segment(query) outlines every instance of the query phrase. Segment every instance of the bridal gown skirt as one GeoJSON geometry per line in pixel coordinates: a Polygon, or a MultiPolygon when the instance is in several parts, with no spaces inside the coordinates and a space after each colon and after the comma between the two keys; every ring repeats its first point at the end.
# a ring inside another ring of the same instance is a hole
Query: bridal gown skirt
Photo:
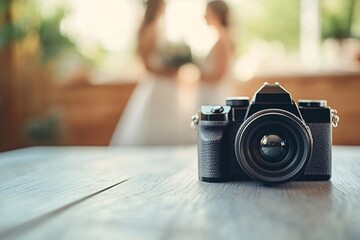
{"type": "Polygon", "coordinates": [[[167,78],[149,74],[139,82],[132,95],[118,124],[113,135],[110,145],[127,145],[132,146],[161,145],[190,144],[196,143],[196,132],[190,128],[191,115],[195,112],[194,107],[190,107],[185,106],[181,98],[185,98],[179,93],[181,92],[177,83],[174,79],[167,78]]]}

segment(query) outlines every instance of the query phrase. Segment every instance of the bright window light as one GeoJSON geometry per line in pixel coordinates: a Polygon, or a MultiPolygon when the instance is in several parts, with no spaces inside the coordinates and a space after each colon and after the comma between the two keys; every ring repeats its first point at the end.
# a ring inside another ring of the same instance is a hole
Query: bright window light
{"type": "MultiPolygon", "coordinates": [[[[66,0],[65,3],[71,9],[68,15],[63,21],[61,25],[61,30],[72,38],[77,44],[83,53],[99,47],[110,52],[117,53],[121,53],[128,52],[136,46],[136,34],[143,15],[143,5],[142,1],[127,0],[66,0]]],[[[164,25],[165,37],[169,42],[183,42],[189,45],[195,56],[204,56],[210,49],[216,40],[216,35],[213,29],[209,28],[206,24],[204,17],[206,4],[204,0],[197,1],[189,0],[168,0],[166,9],[164,25]]],[[[55,0],[40,0],[42,12],[45,16],[52,12],[51,10],[62,4],[55,0]]]]}
{"type": "Polygon", "coordinates": [[[68,0],[71,10],[72,10],[67,18],[63,20],[62,31],[70,35],[78,44],[81,49],[85,51],[89,48],[99,46],[108,51],[113,52],[123,52],[127,50],[131,44],[139,21],[135,16],[137,16],[137,7],[134,1],[124,0],[98,0],[94,1],[82,0],[68,0]]]}

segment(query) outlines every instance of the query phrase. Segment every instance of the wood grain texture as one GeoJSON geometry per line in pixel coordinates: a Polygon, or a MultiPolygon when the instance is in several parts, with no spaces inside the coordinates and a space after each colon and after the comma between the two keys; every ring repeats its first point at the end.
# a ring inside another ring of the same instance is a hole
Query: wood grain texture
{"type": "MultiPolygon", "coordinates": [[[[54,99],[54,103],[64,114],[64,122],[67,129],[66,139],[64,144],[69,145],[108,145],[109,141],[128,100],[135,86],[135,82],[118,84],[106,84],[64,88],[57,89],[54,99]]],[[[281,83],[292,95],[295,100],[302,99],[327,99],[329,106],[338,110],[340,117],[340,124],[338,128],[334,130],[334,143],[344,145],[360,145],[360,139],[357,134],[360,130],[360,108],[355,103],[360,102],[360,74],[356,73],[352,75],[343,73],[336,75],[320,75],[257,77],[247,82],[239,82],[234,87],[234,95],[244,95],[251,98],[258,88],[265,82],[273,83],[277,81],[281,83]]]]}
{"type": "Polygon", "coordinates": [[[65,131],[65,137],[63,145],[83,145],[92,146],[101,145],[105,146],[109,144],[111,137],[125,107],[135,86],[135,83],[124,83],[122,84],[112,84],[90,85],[60,88],[56,90],[53,104],[59,108],[63,114],[64,118],[65,131]]]}
{"type": "Polygon", "coordinates": [[[190,239],[360,239],[359,221],[360,215],[360,147],[334,147],[333,179],[328,182],[297,182],[271,187],[252,182],[206,183],[197,180],[197,155],[195,147],[154,148],[100,148],[81,147],[77,148],[31,148],[0,154],[0,239],[190,239]],[[39,221],[39,217],[41,221],[29,226],[29,222],[39,221]]]}

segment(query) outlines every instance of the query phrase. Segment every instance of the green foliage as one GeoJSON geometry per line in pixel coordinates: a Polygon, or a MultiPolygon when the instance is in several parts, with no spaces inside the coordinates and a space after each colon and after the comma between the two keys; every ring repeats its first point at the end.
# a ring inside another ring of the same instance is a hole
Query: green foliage
{"type": "Polygon", "coordinates": [[[41,54],[41,61],[45,63],[59,56],[63,52],[69,50],[76,52],[76,45],[72,42],[70,38],[61,32],[60,25],[62,20],[66,15],[67,11],[65,6],[60,7],[50,16],[45,18],[41,18],[38,8],[38,4],[37,0],[29,0],[25,1],[15,0],[13,2],[9,1],[0,1],[0,18],[4,24],[0,24],[0,49],[6,47],[9,43],[22,40],[26,37],[32,34],[38,35],[42,51],[41,54]],[[11,16],[11,22],[10,19],[10,14],[11,16]]]}
{"type": "Polygon", "coordinates": [[[0,49],[4,48],[7,45],[11,42],[15,40],[19,40],[23,39],[26,35],[26,32],[22,31],[24,30],[20,28],[16,25],[11,23],[5,23],[0,29],[0,49]]]}
{"type": "Polygon", "coordinates": [[[322,13],[322,39],[331,38],[342,39],[351,37],[355,37],[352,31],[353,26],[355,23],[354,18],[356,13],[358,14],[360,10],[359,7],[358,0],[329,0],[325,1],[322,1],[321,11],[322,13]]]}
{"type": "MultiPolygon", "coordinates": [[[[29,32],[29,25],[33,22],[28,20],[26,16],[23,16],[19,19],[15,19],[17,20],[11,19],[11,21],[10,22],[12,7],[11,1],[1,1],[0,4],[0,17],[2,24],[0,24],[0,49],[4,48],[8,44],[13,41],[18,41],[23,39],[29,32]]],[[[25,4],[27,9],[32,9],[31,3],[27,2],[23,4],[25,4]]]]}
{"type": "Polygon", "coordinates": [[[243,39],[241,43],[242,49],[246,49],[248,44],[250,44],[255,38],[263,39],[267,41],[280,41],[288,51],[294,50],[298,49],[299,43],[299,15],[300,11],[299,0],[289,0],[285,1],[281,0],[257,0],[253,1],[248,1],[244,4],[232,9],[236,11],[234,14],[237,26],[240,26],[238,33],[237,39],[243,39]]]}
{"type": "Polygon", "coordinates": [[[42,54],[42,62],[46,62],[62,53],[63,51],[70,50],[76,50],[75,45],[70,38],[62,33],[60,29],[60,25],[62,20],[66,15],[66,7],[62,7],[57,9],[57,10],[52,16],[42,20],[39,25],[38,30],[39,37],[43,51],[42,54]]]}

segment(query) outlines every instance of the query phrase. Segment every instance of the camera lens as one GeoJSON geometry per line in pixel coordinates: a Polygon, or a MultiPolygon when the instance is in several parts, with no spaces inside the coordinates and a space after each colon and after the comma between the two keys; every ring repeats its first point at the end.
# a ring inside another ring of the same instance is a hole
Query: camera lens
{"type": "Polygon", "coordinates": [[[246,119],[239,129],[235,138],[235,150],[237,161],[246,174],[258,181],[266,183],[281,183],[293,180],[303,173],[310,158],[312,150],[312,139],[310,131],[302,121],[296,116],[288,111],[277,109],[268,109],[259,111],[246,119]]]}
{"type": "Polygon", "coordinates": [[[261,139],[260,144],[260,150],[262,154],[269,163],[274,163],[278,162],[282,159],[281,157],[285,154],[286,150],[286,141],[279,136],[274,134],[269,134],[271,135],[266,135],[261,139]]]}

